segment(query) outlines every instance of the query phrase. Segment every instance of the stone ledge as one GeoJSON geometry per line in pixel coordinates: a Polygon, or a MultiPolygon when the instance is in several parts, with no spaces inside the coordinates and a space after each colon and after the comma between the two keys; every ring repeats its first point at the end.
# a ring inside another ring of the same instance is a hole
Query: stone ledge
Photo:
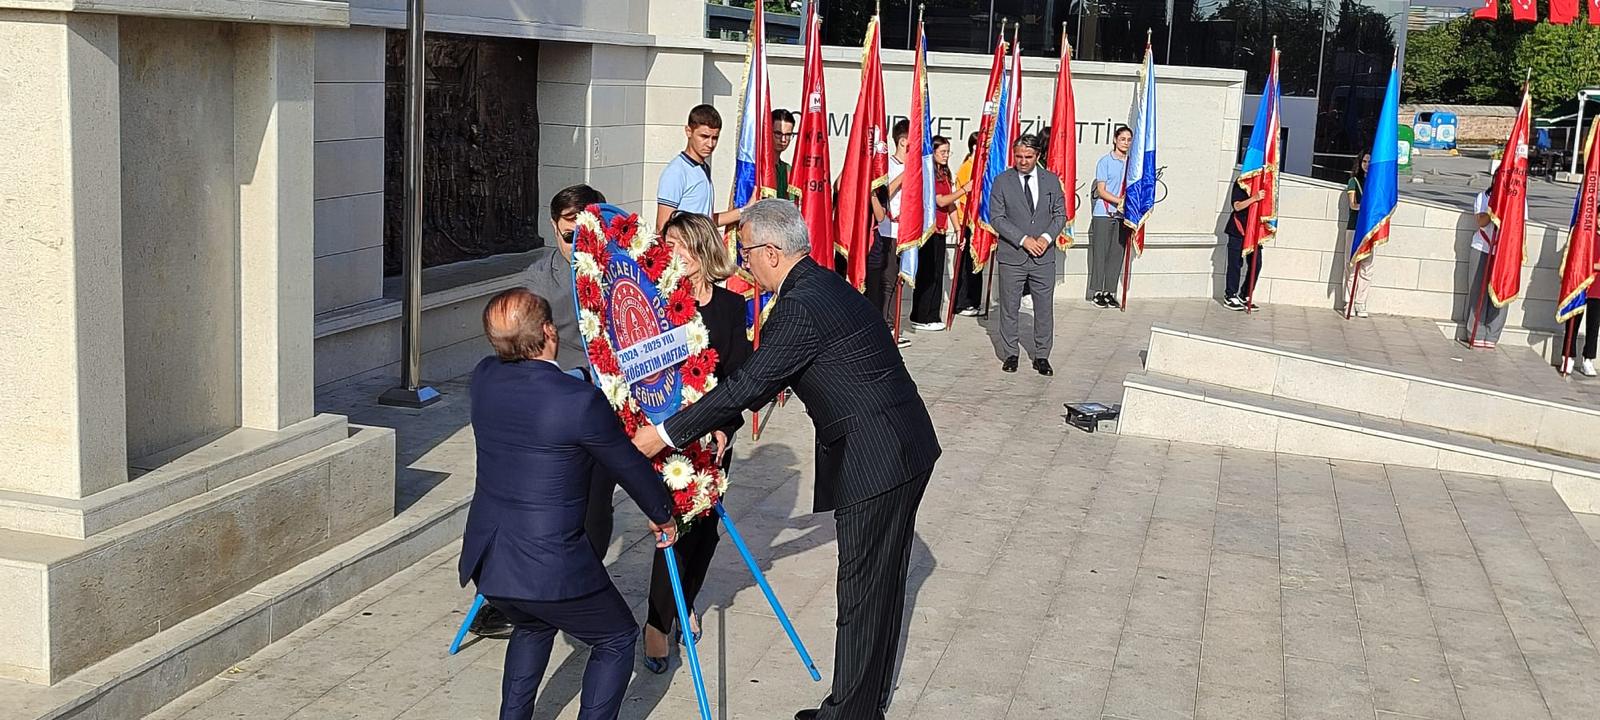
{"type": "Polygon", "coordinates": [[[1118,433],[1181,442],[1191,442],[1264,451],[1503,476],[1551,483],[1571,511],[1589,513],[1600,511],[1600,464],[1545,454],[1460,433],[1453,433],[1331,408],[1155,374],[1129,374],[1126,379],[1118,433]]]}
{"type": "Polygon", "coordinates": [[[213,439],[202,440],[131,461],[133,480],[82,499],[65,499],[11,491],[0,491],[0,528],[77,539],[87,538],[237,480],[336,443],[350,435],[345,417],[323,413],[279,431],[240,428],[213,439]]]}
{"type": "Polygon", "coordinates": [[[55,681],[233,599],[259,583],[394,517],[394,433],[387,428],[361,428],[347,439],[199,495],[85,540],[72,540],[0,529],[0,567],[8,581],[0,587],[0,626],[18,628],[20,632],[0,637],[0,668],[8,676],[38,683],[55,681]]]}
{"type": "Polygon", "coordinates": [[[457,541],[464,527],[468,497],[445,500],[424,500],[391,520],[252,588],[249,592],[191,618],[106,659],[49,688],[37,687],[12,708],[21,713],[16,717],[43,720],[92,717],[125,718],[143,717],[342,603],[457,541]]]}
{"type": "Polygon", "coordinates": [[[348,3],[325,0],[0,0],[0,8],[46,11],[129,15],[249,23],[280,24],[325,27],[347,27],[351,17],[348,3]]]}

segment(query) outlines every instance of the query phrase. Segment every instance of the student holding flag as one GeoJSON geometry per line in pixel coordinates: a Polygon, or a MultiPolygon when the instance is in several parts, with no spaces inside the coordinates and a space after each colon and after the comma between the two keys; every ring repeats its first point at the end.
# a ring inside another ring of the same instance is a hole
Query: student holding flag
{"type": "Polygon", "coordinates": [[[1482,289],[1474,301],[1474,310],[1467,337],[1468,344],[1475,348],[1490,349],[1495,347],[1505,323],[1504,307],[1520,294],[1525,235],[1529,129],[1531,117],[1531,98],[1525,82],[1520,108],[1489,190],[1479,195],[1475,208],[1479,229],[1472,242],[1474,250],[1469,272],[1473,286],[1482,289]]]}
{"type": "Polygon", "coordinates": [[[1600,251],[1596,244],[1600,239],[1600,207],[1600,152],[1596,152],[1595,141],[1600,122],[1591,125],[1586,144],[1587,154],[1584,176],[1575,203],[1569,240],[1561,265],[1561,291],[1555,319],[1566,326],[1563,348],[1562,375],[1572,372],[1579,316],[1583,316],[1585,338],[1582,361],[1578,368],[1583,375],[1593,378],[1597,373],[1594,362],[1600,341],[1600,297],[1594,296],[1593,287],[1596,271],[1600,271],[1600,251]]]}
{"type": "MultiPolygon", "coordinates": [[[[1363,153],[1357,161],[1347,182],[1345,194],[1349,210],[1345,235],[1345,247],[1353,248],[1357,223],[1364,187],[1364,178],[1370,167],[1371,153],[1363,153]]],[[[1372,254],[1364,259],[1350,264],[1346,274],[1350,280],[1352,289],[1347,302],[1347,307],[1342,309],[1348,317],[1352,312],[1356,317],[1369,318],[1367,303],[1371,280],[1372,254]]]]}
{"type": "Polygon", "coordinates": [[[1121,220],[1121,182],[1126,173],[1128,152],[1132,139],[1132,129],[1119,124],[1113,131],[1112,150],[1097,162],[1094,179],[1091,186],[1092,210],[1089,253],[1088,290],[1094,303],[1101,307],[1120,307],[1116,297],[1118,279],[1125,253],[1127,234],[1121,220]]]}
{"type": "Polygon", "coordinates": [[[1346,319],[1353,313],[1361,317],[1367,317],[1366,286],[1370,286],[1372,258],[1377,246],[1387,241],[1390,233],[1390,222],[1398,203],[1398,121],[1399,69],[1396,63],[1391,69],[1372,149],[1361,160],[1361,170],[1364,180],[1358,184],[1356,194],[1347,198],[1352,204],[1352,230],[1347,258],[1351,285],[1345,306],[1346,319]]]}
{"type": "MultiPolygon", "coordinates": [[[[899,268],[897,261],[897,249],[904,177],[910,122],[902,117],[893,127],[894,153],[888,157],[886,180],[872,195],[873,216],[882,218],[877,227],[877,234],[866,261],[865,293],[869,301],[878,309],[886,324],[894,332],[897,328],[899,308],[896,303],[899,268]]],[[[909,338],[897,336],[897,344],[903,347],[909,344],[909,338]]]]}
{"type": "Polygon", "coordinates": [[[1125,310],[1131,277],[1131,266],[1135,254],[1141,254],[1144,246],[1145,224],[1154,206],[1158,171],[1156,160],[1157,138],[1157,103],[1155,69],[1149,32],[1147,30],[1147,43],[1136,103],[1137,112],[1126,170],[1122,185],[1122,209],[1123,223],[1128,229],[1128,241],[1124,247],[1123,279],[1122,290],[1125,310]]]}

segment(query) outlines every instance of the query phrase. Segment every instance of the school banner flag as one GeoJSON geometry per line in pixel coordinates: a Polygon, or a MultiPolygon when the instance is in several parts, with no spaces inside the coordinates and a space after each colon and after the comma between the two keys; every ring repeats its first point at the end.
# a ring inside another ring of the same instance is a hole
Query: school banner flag
{"type": "Polygon", "coordinates": [[[836,248],[846,261],[846,279],[859,290],[864,290],[867,258],[876,236],[871,207],[871,194],[886,182],[888,170],[888,148],[885,123],[886,117],[881,64],[879,18],[875,15],[869,22],[864,40],[862,68],[858,99],[852,118],[839,185],[835,238],[836,248]]]}
{"type": "Polygon", "coordinates": [[[1123,222],[1131,231],[1129,241],[1133,250],[1141,254],[1144,246],[1144,226],[1155,203],[1157,130],[1156,81],[1152,50],[1147,38],[1144,66],[1140,73],[1140,86],[1137,104],[1137,116],[1133,128],[1133,137],[1123,181],[1123,222]]]}
{"type": "Polygon", "coordinates": [[[1077,138],[1076,127],[1075,100],[1071,78],[1071,50],[1064,23],[1061,35],[1061,49],[1047,150],[1046,166],[1059,177],[1066,197],[1066,223],[1056,240],[1057,247],[1064,252],[1074,243],[1073,227],[1078,201],[1076,191],[1077,138]]]}
{"type": "Polygon", "coordinates": [[[833,268],[835,253],[834,201],[831,184],[824,74],[820,48],[821,22],[814,2],[811,6],[810,30],[805,50],[802,87],[803,93],[793,167],[789,175],[789,195],[797,199],[802,217],[808,229],[812,247],[811,258],[825,268],[833,268]]]}
{"type": "Polygon", "coordinates": [[[1587,154],[1583,179],[1576,199],[1568,244],[1562,259],[1560,298],[1556,314],[1557,323],[1561,323],[1585,313],[1587,297],[1595,277],[1594,265],[1597,259],[1596,241],[1600,239],[1600,227],[1597,223],[1597,204],[1600,200],[1600,148],[1596,148],[1596,131],[1600,129],[1600,121],[1592,124],[1585,147],[1587,154]]]}
{"type": "Polygon", "coordinates": [[[1529,148],[1528,144],[1531,113],[1531,99],[1528,86],[1525,84],[1519,111],[1503,153],[1501,162],[1495,174],[1489,201],[1489,216],[1499,230],[1487,280],[1488,297],[1496,307],[1503,307],[1520,294],[1525,245],[1526,192],[1529,148]]]}
{"type": "Polygon", "coordinates": [[[969,252],[973,258],[972,273],[981,272],[995,244],[994,232],[981,219],[989,192],[987,167],[989,159],[989,150],[995,134],[1001,96],[1003,90],[1008,44],[1004,39],[1004,22],[997,39],[980,121],[978,143],[975,149],[971,179],[972,185],[965,207],[970,208],[963,218],[972,236],[969,252]]]}
{"type": "Polygon", "coordinates": [[[1358,263],[1372,255],[1377,246],[1388,240],[1391,220],[1398,203],[1398,113],[1399,74],[1397,60],[1391,70],[1370,155],[1369,167],[1362,185],[1363,191],[1354,229],[1350,251],[1351,265],[1358,263]]]}
{"type": "Polygon", "coordinates": [[[900,211],[896,241],[901,277],[908,286],[914,286],[919,258],[917,250],[935,231],[936,205],[932,134],[926,63],[926,36],[919,21],[911,106],[908,114],[909,124],[907,157],[900,187],[900,211]]]}
{"type": "Polygon", "coordinates": [[[1279,145],[1281,121],[1280,111],[1279,52],[1275,46],[1271,52],[1268,74],[1242,165],[1238,185],[1252,197],[1260,193],[1262,200],[1251,205],[1244,233],[1242,255],[1248,255],[1276,234],[1278,222],[1276,208],[1281,152],[1279,145]]]}

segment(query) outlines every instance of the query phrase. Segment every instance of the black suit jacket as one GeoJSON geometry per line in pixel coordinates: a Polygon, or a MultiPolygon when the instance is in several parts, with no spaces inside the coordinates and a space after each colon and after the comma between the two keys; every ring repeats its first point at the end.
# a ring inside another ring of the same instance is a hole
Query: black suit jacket
{"type": "Polygon", "coordinates": [[[470,384],[472,426],[475,436],[477,467],[476,486],[465,529],[459,567],[461,584],[475,580],[479,593],[491,597],[535,601],[557,601],[585,596],[611,586],[611,580],[585,535],[584,524],[590,492],[590,478],[597,462],[605,466],[651,520],[661,524],[671,518],[671,500],[658,472],[636,451],[600,390],[541,360],[506,362],[491,356],[478,363],[470,384]]]}
{"type": "Polygon", "coordinates": [[[805,258],[788,274],[767,319],[763,321],[758,347],[743,366],[704,397],[667,420],[665,430],[676,443],[687,443],[722,426],[742,410],[791,386],[813,420],[816,433],[815,511],[826,511],[860,502],[894,488],[931,469],[941,452],[930,418],[880,313],[842,278],[805,258]]]}

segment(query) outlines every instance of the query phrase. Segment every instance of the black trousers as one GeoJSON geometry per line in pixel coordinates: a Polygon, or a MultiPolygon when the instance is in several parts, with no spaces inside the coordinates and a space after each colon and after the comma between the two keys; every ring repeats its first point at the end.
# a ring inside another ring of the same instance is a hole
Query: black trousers
{"type": "Polygon", "coordinates": [[[912,322],[925,323],[942,322],[941,312],[944,283],[947,242],[944,233],[934,233],[918,250],[918,264],[910,318],[912,322]]]}
{"type": "Polygon", "coordinates": [[[1244,299],[1253,297],[1253,293],[1263,261],[1261,257],[1262,250],[1259,244],[1253,253],[1256,257],[1249,260],[1242,255],[1244,239],[1240,236],[1228,235],[1227,252],[1228,252],[1224,293],[1225,297],[1234,296],[1244,299]],[[1246,261],[1253,267],[1248,280],[1242,278],[1246,261]]]}
{"type": "MultiPolygon", "coordinates": [[[[714,512],[694,521],[686,532],[681,533],[674,549],[685,598],[691,612],[694,612],[696,598],[703,584],[720,538],[720,516],[714,512]]],[[[649,590],[647,623],[665,635],[674,627],[677,617],[675,600],[671,587],[665,552],[659,548],[655,552],[649,590]]]]}
{"type": "Polygon", "coordinates": [[[958,279],[954,298],[952,300],[957,310],[982,308],[983,276],[981,268],[974,272],[974,262],[971,254],[970,235],[968,245],[958,250],[955,266],[958,279]]]}
{"type": "Polygon", "coordinates": [[[504,614],[515,626],[506,651],[502,689],[501,720],[529,720],[533,715],[536,693],[547,668],[555,634],[559,630],[591,647],[584,675],[578,716],[579,720],[613,720],[618,717],[632,670],[637,630],[630,608],[615,587],[611,586],[596,594],[570,600],[539,602],[488,597],[489,604],[504,614]]]}
{"type": "Polygon", "coordinates": [[[897,240],[878,234],[867,259],[867,273],[865,281],[865,295],[881,313],[887,325],[893,330],[900,309],[894,300],[898,286],[898,255],[896,251],[897,240]]]}
{"type": "Polygon", "coordinates": [[[905,597],[917,510],[931,477],[931,470],[894,489],[864,501],[835,510],[839,558],[837,582],[838,611],[834,669],[831,692],[820,707],[819,720],[878,720],[889,705],[905,610],[905,597]]]}
{"type": "Polygon", "coordinates": [[[614,527],[612,498],[616,484],[615,478],[607,471],[597,464],[592,472],[590,480],[590,491],[584,525],[585,533],[597,557],[603,561],[609,546],[614,527]]]}
{"type": "MultiPolygon", "coordinates": [[[[1582,316],[1584,327],[1584,339],[1581,357],[1592,360],[1596,358],[1597,348],[1600,343],[1600,318],[1600,298],[1591,298],[1586,301],[1586,309],[1582,316]]],[[[1577,349],[1576,340],[1579,318],[1574,318],[1565,322],[1566,330],[1561,350],[1564,357],[1572,356],[1577,349]]]]}

